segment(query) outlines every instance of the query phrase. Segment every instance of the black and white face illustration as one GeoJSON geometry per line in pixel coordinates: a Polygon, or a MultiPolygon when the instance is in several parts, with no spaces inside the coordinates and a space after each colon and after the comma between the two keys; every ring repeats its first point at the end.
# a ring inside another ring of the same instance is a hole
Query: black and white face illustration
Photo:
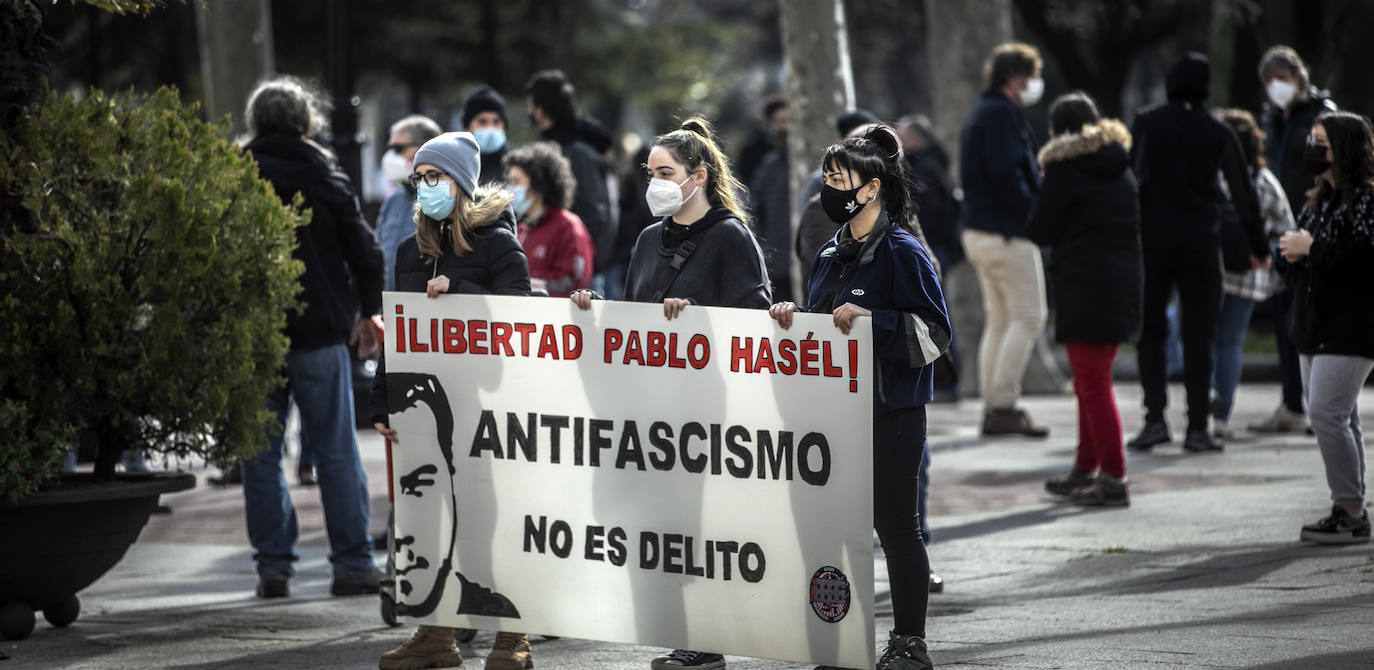
{"type": "Polygon", "coordinates": [[[447,588],[461,588],[460,601],[456,613],[519,618],[518,610],[507,598],[485,586],[470,581],[454,569],[454,556],[460,515],[454,486],[455,458],[453,447],[454,420],[449,399],[438,379],[432,374],[396,372],[385,375],[392,414],[396,414],[423,405],[428,406],[436,425],[437,445],[428,446],[435,462],[424,463],[398,475],[396,495],[423,500],[437,509],[447,509],[447,518],[426,529],[440,537],[416,537],[418,530],[402,529],[394,544],[395,579],[398,598],[397,614],[416,617],[433,615],[447,588]],[[437,549],[442,555],[429,555],[437,549]]]}

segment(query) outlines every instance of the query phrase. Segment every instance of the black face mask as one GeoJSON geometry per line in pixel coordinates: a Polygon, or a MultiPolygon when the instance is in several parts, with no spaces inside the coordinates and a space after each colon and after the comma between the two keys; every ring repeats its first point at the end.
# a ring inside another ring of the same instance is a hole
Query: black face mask
{"type": "Polygon", "coordinates": [[[1321,175],[1331,168],[1331,163],[1326,157],[1327,146],[1308,144],[1305,147],[1303,155],[1304,164],[1312,171],[1313,175],[1321,175]]]}
{"type": "Polygon", "coordinates": [[[832,221],[838,224],[845,224],[852,220],[868,203],[859,203],[856,198],[858,192],[863,186],[845,191],[826,185],[822,188],[820,199],[823,210],[832,221]]]}

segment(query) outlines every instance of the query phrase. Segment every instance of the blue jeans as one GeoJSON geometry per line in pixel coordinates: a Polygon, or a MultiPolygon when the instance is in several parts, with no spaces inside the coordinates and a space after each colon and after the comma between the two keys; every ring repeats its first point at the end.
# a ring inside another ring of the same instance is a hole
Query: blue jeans
{"type": "MultiPolygon", "coordinates": [[[[315,349],[290,351],[286,358],[286,385],[273,391],[266,400],[267,407],[284,426],[289,402],[294,400],[300,409],[302,432],[309,435],[331,550],[329,556],[335,577],[350,577],[372,571],[368,488],[356,441],[349,351],[344,345],[336,345],[315,349]]],[[[292,563],[299,558],[294,548],[298,535],[297,517],[281,465],[284,435],[268,430],[269,448],[242,464],[246,524],[260,578],[285,579],[293,575],[292,563]]]]}
{"type": "Polygon", "coordinates": [[[1233,407],[1235,392],[1241,377],[1243,345],[1255,302],[1249,299],[1225,293],[1223,297],[1214,346],[1214,362],[1211,386],[1216,396],[1213,418],[1225,421],[1229,419],[1233,407]]]}

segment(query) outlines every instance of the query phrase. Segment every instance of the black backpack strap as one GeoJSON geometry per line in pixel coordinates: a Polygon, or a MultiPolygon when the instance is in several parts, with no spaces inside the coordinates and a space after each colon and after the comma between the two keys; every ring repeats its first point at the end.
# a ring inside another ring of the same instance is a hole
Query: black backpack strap
{"type": "Polygon", "coordinates": [[[662,302],[667,296],[668,291],[676,280],[680,273],[683,267],[693,254],[697,247],[696,243],[690,240],[681,243],[677,248],[669,265],[674,272],[672,276],[657,297],[655,302],[662,302]]]}

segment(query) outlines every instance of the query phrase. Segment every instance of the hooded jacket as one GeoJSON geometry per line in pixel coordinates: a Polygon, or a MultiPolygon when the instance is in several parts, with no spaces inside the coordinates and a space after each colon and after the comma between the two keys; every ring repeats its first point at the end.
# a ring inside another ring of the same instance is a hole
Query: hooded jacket
{"type": "Polygon", "coordinates": [[[616,237],[617,222],[612,219],[606,177],[606,171],[600,152],[595,148],[601,143],[601,134],[597,133],[598,126],[588,121],[572,125],[552,127],[540,134],[540,140],[557,142],[563,155],[568,161],[576,183],[571,211],[579,217],[595,244],[595,270],[599,271],[612,259],[616,237]]]}
{"type": "Polygon", "coordinates": [[[1040,185],[1038,165],[1035,156],[1036,141],[1033,131],[1017,105],[1000,92],[985,91],[968,116],[960,135],[960,180],[964,190],[960,226],[966,228],[1011,237],[1024,237],[1025,227],[1040,185]]]}
{"type": "Polygon", "coordinates": [[[1269,252],[1259,213],[1258,202],[1244,160],[1242,147],[1231,128],[1210,114],[1204,104],[1209,94],[1210,68],[1205,58],[1192,54],[1176,63],[1165,78],[1169,102],[1140,113],[1131,128],[1131,158],[1140,192],[1142,244],[1147,249],[1155,248],[1219,246],[1218,192],[1216,176],[1219,169],[1224,175],[1253,256],[1266,257],[1269,252]]]}
{"type": "Polygon", "coordinates": [[[300,279],[302,308],[288,312],[285,332],[294,351],[346,344],[357,318],[379,312],[383,273],[383,255],[373,234],[364,221],[349,178],[338,168],[324,149],[302,137],[286,134],[266,134],[253,139],[245,147],[257,163],[260,175],[270,183],[283,203],[290,205],[298,192],[311,212],[311,222],[295,229],[297,244],[292,256],[304,264],[305,270],[300,279]]]}
{"type": "Polygon", "coordinates": [[[1335,111],[1339,108],[1330,98],[1329,93],[1309,86],[1307,100],[1294,103],[1288,117],[1284,119],[1284,110],[1266,103],[1260,118],[1265,137],[1264,152],[1268,166],[1278,179],[1287,197],[1292,213],[1300,212],[1306,201],[1306,193],[1314,184],[1315,176],[1305,163],[1303,155],[1308,136],[1317,116],[1326,111],[1335,111]]]}
{"type": "Polygon", "coordinates": [[[1041,151],[1038,158],[1045,170],[1043,186],[1026,234],[1035,243],[1049,248],[1050,285],[1055,305],[1055,335],[1057,340],[1110,344],[1136,340],[1142,321],[1143,268],[1140,241],[1140,221],[1136,182],[1129,166],[1130,135],[1119,121],[1106,119],[1075,132],[1054,137],[1041,151]]]}
{"type": "Polygon", "coordinates": [[[933,399],[934,362],[948,350],[951,334],[951,325],[935,265],[916,236],[905,229],[892,226],[884,212],[853,258],[846,258],[837,248],[855,244],[847,226],[843,226],[821,250],[813,261],[805,312],[826,313],[847,302],[872,311],[874,388],[874,416],[927,404],[933,399]]]}
{"type": "Polygon", "coordinates": [[[674,224],[668,216],[645,228],[636,242],[627,272],[624,300],[640,302],[660,302],[666,298],[685,298],[697,305],[766,309],[772,304],[762,251],[753,235],[731,211],[722,207],[714,207],[695,223],[686,227],[674,224]],[[673,269],[676,261],[681,269],[673,269]]]}
{"type": "MultiPolygon", "coordinates": [[[[465,236],[472,250],[460,256],[454,253],[448,233],[444,235],[442,245],[443,251],[437,262],[423,257],[413,234],[400,245],[397,252],[394,280],[397,291],[424,292],[430,279],[441,274],[449,278],[448,294],[528,295],[530,287],[528,265],[523,251],[516,237],[514,214],[506,204],[508,200],[491,197],[500,187],[479,186],[474,195],[477,205],[470,211],[472,230],[465,236]]],[[[371,422],[388,425],[388,404],[386,394],[385,359],[379,363],[370,394],[371,422]]]]}

